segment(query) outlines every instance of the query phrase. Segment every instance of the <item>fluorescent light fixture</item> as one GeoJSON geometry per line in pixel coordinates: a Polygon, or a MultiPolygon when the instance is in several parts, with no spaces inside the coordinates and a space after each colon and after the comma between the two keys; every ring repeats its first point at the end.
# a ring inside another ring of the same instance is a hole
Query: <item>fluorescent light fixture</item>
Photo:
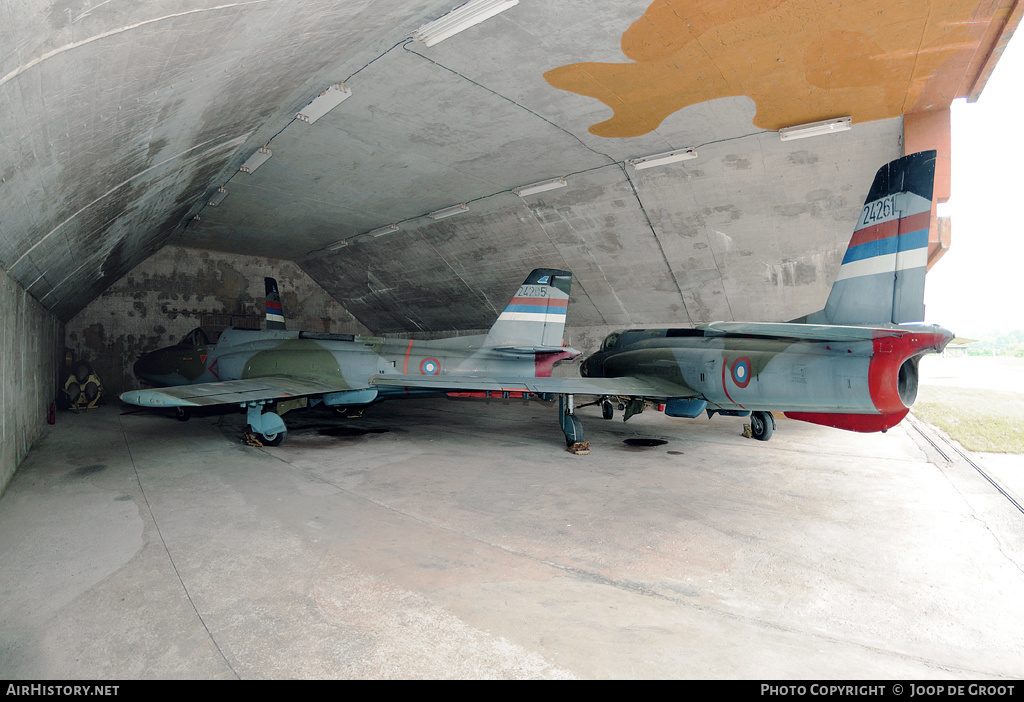
{"type": "Polygon", "coordinates": [[[525,197],[534,194],[564,187],[568,184],[564,176],[516,188],[512,192],[520,197],[525,197]]]}
{"type": "Polygon", "coordinates": [[[435,211],[428,214],[427,216],[432,219],[438,220],[457,215],[465,212],[469,209],[467,203],[461,203],[461,204],[435,211]]]}
{"type": "Polygon", "coordinates": [[[694,147],[661,153],[639,158],[629,160],[628,162],[634,169],[639,170],[697,158],[697,153],[694,147]]]}
{"type": "Polygon", "coordinates": [[[311,124],[352,95],[352,91],[346,88],[344,83],[332,85],[323,91],[295,116],[299,120],[311,124]]]}
{"type": "Polygon", "coordinates": [[[851,130],[852,120],[850,116],[837,118],[824,120],[806,124],[783,128],[779,129],[780,140],[785,141],[822,135],[837,132],[851,130]]]}
{"type": "Polygon", "coordinates": [[[336,251],[349,245],[348,239],[344,239],[331,244],[326,248],[330,251],[336,251]]]}
{"type": "Polygon", "coordinates": [[[438,19],[424,25],[412,33],[412,37],[422,42],[429,47],[504,11],[518,4],[519,0],[472,0],[452,10],[438,19]]]}
{"type": "Polygon", "coordinates": [[[271,158],[272,153],[267,146],[263,146],[251,156],[246,161],[239,169],[241,172],[251,174],[264,163],[271,158]]]}
{"type": "Polygon", "coordinates": [[[367,232],[367,236],[377,238],[394,232],[399,230],[398,224],[390,224],[367,232]]]}
{"type": "Polygon", "coordinates": [[[216,207],[225,199],[228,193],[225,188],[221,186],[212,194],[207,203],[210,206],[216,207]]]}

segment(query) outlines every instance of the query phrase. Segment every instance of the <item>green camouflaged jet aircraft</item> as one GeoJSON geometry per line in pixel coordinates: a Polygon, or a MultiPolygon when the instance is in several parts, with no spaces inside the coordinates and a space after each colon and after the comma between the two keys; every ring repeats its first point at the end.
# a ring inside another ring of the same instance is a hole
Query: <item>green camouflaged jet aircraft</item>
{"type": "MultiPolygon", "coordinates": [[[[323,404],[338,409],[361,407],[382,399],[451,392],[481,396],[496,393],[504,397],[536,394],[552,400],[555,393],[580,392],[603,395],[621,392],[623,383],[610,384],[575,378],[551,378],[554,363],[577,356],[580,352],[562,345],[571,281],[570,271],[539,269],[532,271],[486,335],[427,341],[293,331],[286,331],[276,281],[267,277],[266,331],[226,330],[214,339],[211,331],[199,327],[184,337],[179,344],[149,353],[138,360],[133,371],[142,381],[165,388],[124,392],[121,397],[125,402],[146,407],[176,407],[183,418],[188,408],[235,403],[246,410],[249,427],[268,445],[280,445],[286,436],[286,427],[281,417],[270,409],[272,405],[305,397],[311,405],[323,404]]],[[[574,417],[563,421],[579,433],[566,438],[570,444],[582,439],[582,431],[574,417]]],[[[653,391],[649,384],[629,385],[633,391],[653,391]]]]}

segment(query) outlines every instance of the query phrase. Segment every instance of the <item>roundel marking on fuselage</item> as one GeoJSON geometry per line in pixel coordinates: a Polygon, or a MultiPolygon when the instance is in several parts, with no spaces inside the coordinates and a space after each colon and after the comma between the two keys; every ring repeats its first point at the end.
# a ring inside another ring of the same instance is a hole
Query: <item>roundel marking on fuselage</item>
{"type": "Polygon", "coordinates": [[[750,381],[751,367],[749,358],[745,357],[740,357],[734,361],[732,368],[732,376],[735,383],[739,388],[746,388],[750,381]]]}
{"type": "Polygon", "coordinates": [[[424,375],[438,375],[441,367],[439,360],[432,358],[424,358],[420,364],[420,372],[424,375]]]}

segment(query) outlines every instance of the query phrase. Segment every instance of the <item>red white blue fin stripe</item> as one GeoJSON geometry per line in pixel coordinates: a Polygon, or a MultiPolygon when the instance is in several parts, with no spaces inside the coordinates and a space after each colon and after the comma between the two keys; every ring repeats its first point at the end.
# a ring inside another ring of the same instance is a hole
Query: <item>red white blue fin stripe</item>
{"type": "Polygon", "coordinates": [[[283,315],[283,311],[281,303],[268,300],[266,303],[266,318],[268,322],[279,322],[283,324],[285,320],[283,315]]]}
{"type": "Polygon", "coordinates": [[[499,317],[499,321],[555,322],[564,323],[566,318],[568,299],[521,297],[514,297],[499,317]]]}
{"type": "Polygon", "coordinates": [[[866,204],[843,261],[836,280],[907,270],[926,266],[931,212],[931,202],[912,193],[899,193],[866,204]]]}

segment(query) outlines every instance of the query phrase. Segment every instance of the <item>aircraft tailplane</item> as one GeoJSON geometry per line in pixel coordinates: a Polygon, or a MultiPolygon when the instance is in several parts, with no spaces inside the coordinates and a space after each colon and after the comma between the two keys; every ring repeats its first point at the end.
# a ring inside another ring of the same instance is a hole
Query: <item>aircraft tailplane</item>
{"type": "Polygon", "coordinates": [[[572,275],[569,271],[551,269],[535,269],[528,276],[491,328],[487,336],[486,345],[494,348],[525,352],[541,353],[558,351],[562,346],[572,275]]]}
{"type": "Polygon", "coordinates": [[[894,324],[924,321],[923,300],[933,193],[936,152],[932,150],[912,154],[888,163],[877,172],[824,309],[807,317],[807,322],[837,325],[861,325],[894,324]]]}
{"type": "Polygon", "coordinates": [[[265,305],[266,313],[266,329],[271,329],[282,330],[286,329],[277,281],[273,278],[269,277],[265,277],[265,281],[266,301],[265,305]]]}

